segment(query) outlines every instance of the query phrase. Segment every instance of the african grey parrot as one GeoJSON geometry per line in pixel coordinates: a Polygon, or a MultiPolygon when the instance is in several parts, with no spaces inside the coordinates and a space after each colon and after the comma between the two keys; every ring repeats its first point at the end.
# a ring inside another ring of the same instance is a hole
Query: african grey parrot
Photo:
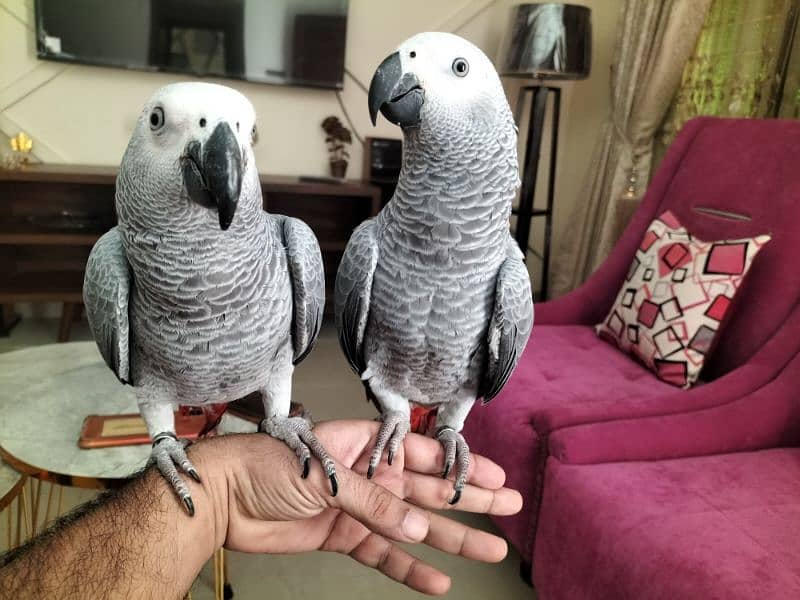
{"type": "Polygon", "coordinates": [[[177,405],[204,405],[229,402],[255,391],[261,392],[266,415],[260,429],[286,442],[302,460],[304,477],[308,473],[310,453],[322,462],[335,495],[337,487],[334,463],[312,432],[310,422],[289,415],[293,367],[309,353],[319,333],[324,303],[324,273],[319,245],[312,231],[302,221],[263,212],[261,190],[252,149],[256,113],[247,98],[231,88],[205,83],[180,83],[163,87],[150,98],[139,118],[119,169],[116,194],[118,225],[100,238],[90,254],[84,282],[84,299],[89,325],[104,359],[122,382],[131,384],[153,442],[152,458],[192,515],[195,509],[188,490],[175,465],[199,481],[199,476],[175,434],[173,411],[177,405]]]}
{"type": "Polygon", "coordinates": [[[407,40],[377,68],[369,89],[369,111],[374,124],[379,110],[404,131],[402,170],[394,196],[378,216],[361,224],[352,234],[336,277],[335,310],[340,343],[350,363],[365,384],[368,396],[380,407],[382,423],[367,475],[372,476],[387,446],[389,464],[409,428],[410,403],[438,407],[436,436],[445,450],[444,477],[456,463],[455,492],[451,502],[457,502],[466,481],[470,451],[460,431],[475,400],[481,396],[486,403],[499,393],[513,371],[533,327],[533,305],[529,276],[521,252],[509,233],[509,215],[519,182],[516,149],[516,128],[496,70],[486,56],[470,42],[448,33],[422,33],[407,40]]]}

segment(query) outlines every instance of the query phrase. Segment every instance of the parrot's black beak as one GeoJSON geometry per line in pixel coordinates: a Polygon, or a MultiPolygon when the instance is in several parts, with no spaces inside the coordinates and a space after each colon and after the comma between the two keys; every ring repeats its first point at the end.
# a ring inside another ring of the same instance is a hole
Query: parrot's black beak
{"type": "Polygon", "coordinates": [[[243,174],[243,163],[241,150],[238,140],[229,125],[223,121],[218,124],[203,146],[197,141],[191,141],[187,146],[182,161],[184,183],[189,197],[195,202],[208,208],[216,208],[218,212],[220,229],[227,230],[232,222],[237,206],[241,190],[243,174]]]}
{"type": "Polygon", "coordinates": [[[424,102],[424,92],[416,76],[412,73],[403,73],[399,52],[395,52],[384,60],[377,69],[371,81],[368,95],[369,113],[374,126],[379,110],[389,121],[402,127],[412,127],[419,124],[421,108],[424,102]]]}

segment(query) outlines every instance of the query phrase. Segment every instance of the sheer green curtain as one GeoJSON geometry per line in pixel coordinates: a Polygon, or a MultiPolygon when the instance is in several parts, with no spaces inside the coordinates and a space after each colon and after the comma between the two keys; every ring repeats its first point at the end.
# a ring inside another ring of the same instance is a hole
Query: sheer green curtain
{"type": "Polygon", "coordinates": [[[746,117],[760,117],[775,116],[784,90],[782,82],[795,23],[797,0],[713,0],[697,42],[696,49],[684,68],[681,83],[657,137],[660,155],[669,144],[685,122],[694,116],[706,115],[746,117]]]}

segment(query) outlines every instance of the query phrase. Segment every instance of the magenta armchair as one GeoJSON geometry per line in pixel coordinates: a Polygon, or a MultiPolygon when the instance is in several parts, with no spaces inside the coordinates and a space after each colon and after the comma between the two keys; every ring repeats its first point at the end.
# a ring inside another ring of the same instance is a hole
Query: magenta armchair
{"type": "Polygon", "coordinates": [[[775,360],[779,371],[765,386],[734,401],[693,412],[574,426],[562,429],[552,435],[534,557],[533,572],[540,598],[554,600],[593,598],[636,599],[708,598],[741,599],[761,598],[780,599],[800,598],[800,371],[800,352],[788,361],[779,359],[779,349],[800,333],[800,305],[781,330],[753,360],[775,360]]]}
{"type": "MultiPolygon", "coordinates": [[[[580,288],[565,296],[537,306],[533,335],[514,375],[499,397],[488,405],[474,407],[464,431],[473,450],[491,457],[506,469],[509,485],[522,491],[525,503],[522,513],[496,521],[526,562],[533,557],[542,496],[546,491],[545,467],[554,451],[572,454],[604,452],[612,433],[601,441],[592,434],[577,442],[583,434],[576,426],[621,421],[636,423],[624,431],[634,431],[640,421],[673,415],[693,423],[692,416],[714,408],[734,410],[737,401],[767,386],[800,348],[800,334],[778,336],[800,298],[800,278],[795,257],[800,256],[800,173],[796,160],[800,145],[800,121],[697,118],[687,124],[671,146],[630,224],[607,260],[580,288]],[[593,325],[603,320],[615,298],[642,237],[651,220],[670,209],[687,228],[702,239],[734,239],[769,233],[774,237],[757,258],[741,290],[716,349],[697,386],[687,391],[670,386],[594,334],[593,325]],[[575,428],[573,443],[566,446],[564,428],[575,428]]],[[[650,446],[646,436],[627,442],[644,453],[650,446]]]]}

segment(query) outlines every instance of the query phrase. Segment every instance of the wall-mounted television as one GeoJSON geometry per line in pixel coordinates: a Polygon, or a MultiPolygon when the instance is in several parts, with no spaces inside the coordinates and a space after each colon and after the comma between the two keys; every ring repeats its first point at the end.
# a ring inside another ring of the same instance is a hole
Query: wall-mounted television
{"type": "Polygon", "coordinates": [[[193,77],[226,77],[262,83],[296,85],[340,89],[343,82],[348,1],[342,0],[36,0],[37,52],[41,59],[141,70],[177,73],[193,77]]]}

